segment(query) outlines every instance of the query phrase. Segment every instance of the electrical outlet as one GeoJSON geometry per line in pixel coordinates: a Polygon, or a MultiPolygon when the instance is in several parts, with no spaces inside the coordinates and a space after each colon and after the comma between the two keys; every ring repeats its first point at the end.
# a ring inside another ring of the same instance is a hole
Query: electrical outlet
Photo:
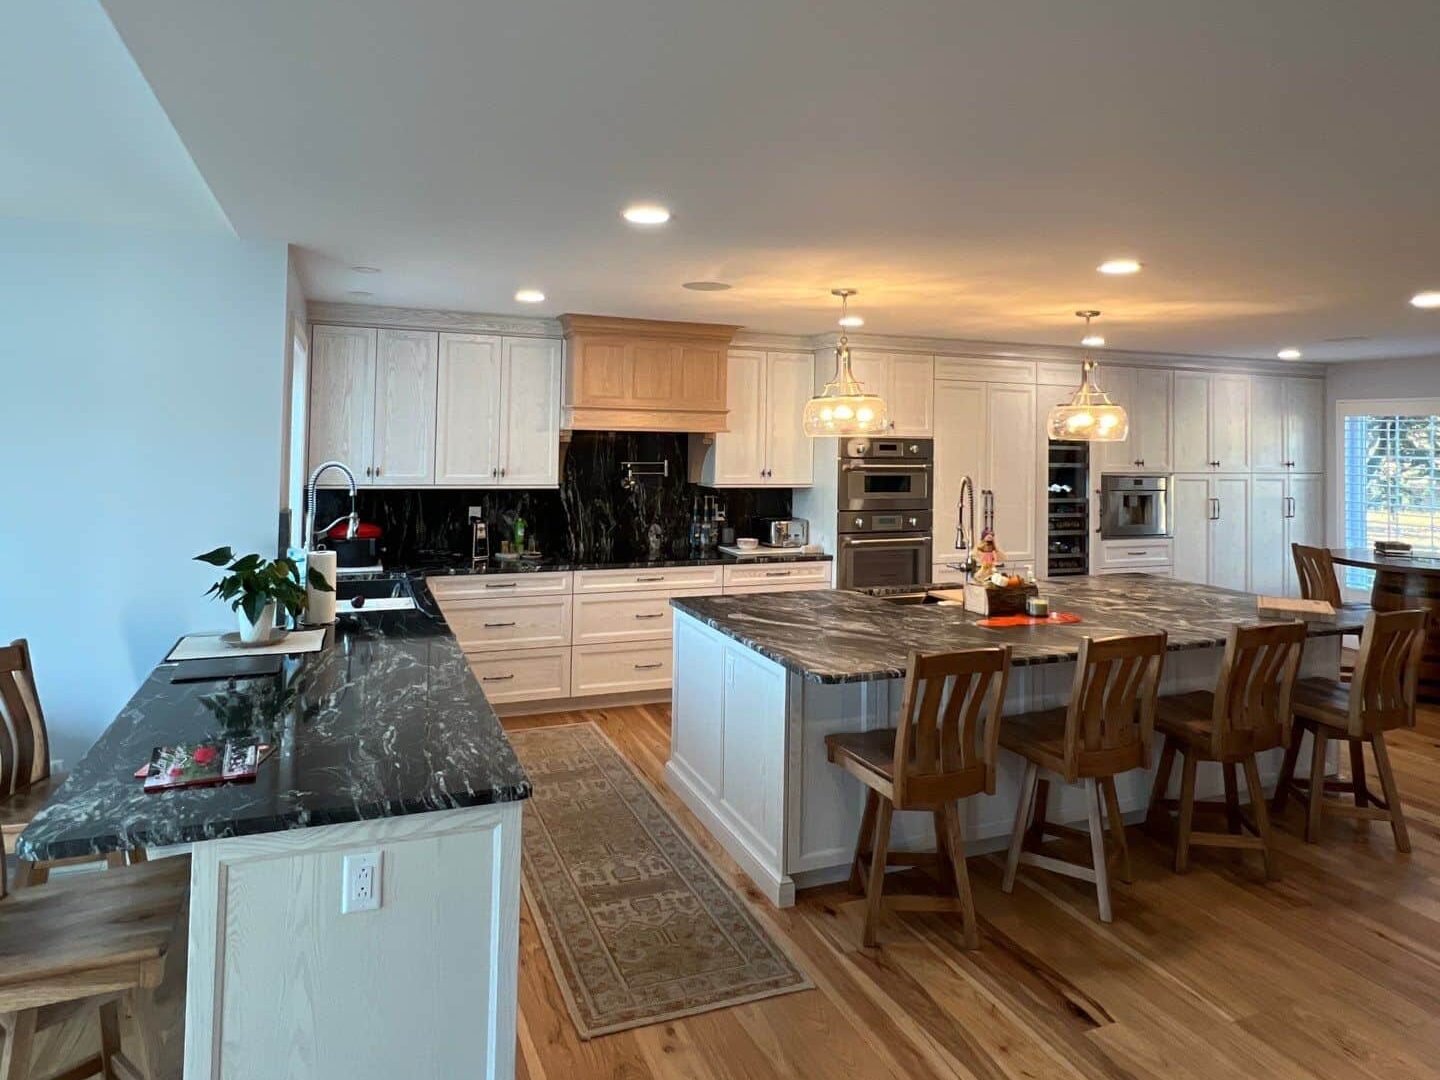
{"type": "Polygon", "coordinates": [[[468,508],[468,518],[485,520],[485,510],[483,506],[475,506],[473,505],[468,508]]]}
{"type": "Polygon", "coordinates": [[[346,914],[377,909],[381,906],[381,853],[377,851],[346,855],[343,862],[342,914],[346,914]]]}

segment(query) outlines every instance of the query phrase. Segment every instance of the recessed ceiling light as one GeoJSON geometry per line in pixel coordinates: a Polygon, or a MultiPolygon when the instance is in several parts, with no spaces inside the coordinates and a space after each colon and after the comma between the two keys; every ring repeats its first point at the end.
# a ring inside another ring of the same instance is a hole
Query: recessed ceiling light
{"type": "Polygon", "coordinates": [[[1287,360],[1299,360],[1302,356],[1302,351],[1296,347],[1286,347],[1279,350],[1276,355],[1278,359],[1287,360]]]}
{"type": "Polygon", "coordinates": [[[526,288],[517,291],[514,295],[514,299],[519,302],[526,303],[538,303],[543,302],[546,298],[545,294],[538,289],[526,288]]]}
{"type": "Polygon", "coordinates": [[[1081,345],[1091,347],[1100,347],[1106,345],[1106,340],[1102,335],[1096,334],[1089,334],[1081,339],[1081,345]]]}
{"type": "Polygon", "coordinates": [[[838,324],[843,327],[852,328],[860,327],[864,325],[864,321],[863,317],[853,314],[848,314],[843,316],[838,320],[838,324]]]}
{"type": "Polygon", "coordinates": [[[689,290],[705,292],[713,292],[726,291],[732,288],[730,284],[718,281],[701,280],[682,283],[682,287],[689,290]]]}
{"type": "Polygon", "coordinates": [[[347,290],[347,295],[359,298],[364,298],[374,296],[373,292],[362,290],[347,290]]]}
{"type": "Polygon", "coordinates": [[[1440,290],[1427,290],[1416,294],[1410,301],[1413,306],[1423,309],[1433,309],[1440,308],[1440,290]]]}
{"type": "Polygon", "coordinates": [[[1098,272],[1110,275],[1127,275],[1137,273],[1141,268],[1142,264],[1137,260],[1130,258],[1116,258],[1104,262],[1097,267],[1098,272]]]}
{"type": "Polygon", "coordinates": [[[376,267],[360,265],[356,265],[349,268],[354,272],[364,274],[377,274],[382,273],[380,269],[376,267]]]}
{"type": "Polygon", "coordinates": [[[665,207],[653,204],[637,204],[626,208],[623,212],[623,217],[632,224],[645,225],[659,225],[668,222],[671,217],[670,211],[665,207]]]}

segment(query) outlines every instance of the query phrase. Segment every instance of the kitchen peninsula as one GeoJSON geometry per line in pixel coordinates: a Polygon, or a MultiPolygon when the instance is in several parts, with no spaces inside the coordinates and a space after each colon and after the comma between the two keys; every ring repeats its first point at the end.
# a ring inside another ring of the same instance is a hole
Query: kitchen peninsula
{"type": "MultiPolygon", "coordinates": [[[[233,683],[173,682],[180,665],[160,663],[18,841],[22,859],[52,858],[192,843],[184,1074],[186,1078],[306,1076],[512,1076],[516,1036],[521,808],[531,786],[445,622],[418,609],[339,619],[321,652],[287,659],[282,674],[233,683]],[[133,774],[156,746],[195,743],[222,732],[221,712],[277,746],[254,782],[147,794],[133,774]],[[379,854],[379,907],[341,914],[346,856],[379,854]]],[[[416,600],[430,607],[423,585],[416,600]]]]}
{"type": "MultiPolygon", "coordinates": [[[[1010,644],[1013,664],[1005,705],[1006,715],[1062,706],[1068,698],[1080,638],[1165,631],[1169,637],[1161,694],[1212,688],[1230,626],[1259,622],[1253,595],[1144,575],[1114,575],[1044,583],[1053,609],[1080,615],[1080,624],[987,629],[960,606],[896,603],[897,598],[844,591],[675,599],[672,752],[665,770],[668,782],[771,900],[782,907],[793,903],[795,887],[842,878],[848,873],[863,803],[862,786],[827,761],[824,739],[830,733],[895,727],[908,653],[1010,644]]],[[[965,801],[965,833],[975,849],[1003,847],[1013,825],[1021,768],[1018,760],[1001,756],[997,794],[965,801]]],[[[1359,632],[1366,612],[1350,608],[1334,623],[1312,623],[1300,675],[1335,675],[1341,634],[1359,632]]],[[[1123,813],[1144,812],[1151,776],[1139,770],[1116,779],[1123,813]]],[[[934,843],[929,815],[903,814],[896,817],[896,841],[921,848],[934,843]]],[[[1056,820],[1084,817],[1078,792],[1068,792],[1056,820]]],[[[1218,789],[1220,775],[1201,772],[1201,788],[1218,789]]],[[[1267,781],[1278,767],[1278,754],[1261,763],[1267,781]]]]}

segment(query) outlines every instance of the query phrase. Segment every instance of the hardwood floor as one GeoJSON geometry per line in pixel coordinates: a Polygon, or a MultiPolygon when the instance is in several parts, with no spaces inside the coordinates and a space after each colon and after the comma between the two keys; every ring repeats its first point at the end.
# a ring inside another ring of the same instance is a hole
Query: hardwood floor
{"type": "Polygon", "coordinates": [[[663,783],[669,736],[666,706],[620,708],[506,720],[514,729],[594,719],[661,792],[665,802],[813,978],[819,989],[583,1042],[576,1037],[534,926],[522,908],[519,1075],[534,1080],[678,1078],[1098,1078],[1434,1078],[1440,1080],[1440,710],[1427,710],[1416,731],[1395,733],[1391,750],[1411,829],[1414,854],[1398,856],[1384,824],[1328,821],[1322,845],[1300,843],[1303,810],[1294,804],[1278,820],[1280,881],[1266,884],[1245,852],[1195,851],[1187,876],[1172,874],[1173,848],[1130,828],[1135,883],[1114,886],[1115,923],[1098,923],[1090,885],[1024,872],[1013,896],[1000,893],[1000,856],[970,860],[983,934],[979,952],[962,952],[958,918],[921,913],[886,913],[877,951],[859,948],[863,903],[843,885],[805,892],[792,910],[771,908],[663,783]]]}
{"type": "MultiPolygon", "coordinates": [[[[1301,844],[1302,810],[1295,802],[1278,821],[1281,881],[1266,884],[1247,853],[1206,849],[1195,852],[1187,876],[1171,873],[1172,849],[1132,827],[1129,833],[1136,882],[1114,885],[1114,924],[1098,923],[1092,887],[1052,875],[1023,872],[1013,896],[1000,893],[1001,856],[973,858],[970,865],[982,927],[982,948],[962,952],[958,918],[924,913],[886,913],[877,951],[859,948],[863,903],[842,885],[804,893],[794,908],[779,912],[762,899],[662,781],[669,736],[667,707],[619,708],[506,720],[513,729],[594,719],[652,782],[670,808],[817,984],[818,989],[582,1042],[576,1035],[533,923],[522,905],[518,1076],[530,1080],[842,1078],[1057,1078],[1204,1080],[1314,1077],[1353,1080],[1440,1079],[1440,710],[1426,710],[1416,731],[1394,733],[1390,750],[1409,820],[1413,855],[1397,855],[1385,824],[1327,821],[1322,845],[1301,844]]],[[[39,1053],[38,1075],[94,1051],[93,1032],[59,1031],[39,1053]]]]}

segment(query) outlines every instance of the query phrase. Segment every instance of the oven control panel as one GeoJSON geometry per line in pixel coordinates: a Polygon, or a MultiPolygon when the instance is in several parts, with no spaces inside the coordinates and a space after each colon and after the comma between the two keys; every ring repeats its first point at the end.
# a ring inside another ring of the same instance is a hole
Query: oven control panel
{"type": "Polygon", "coordinates": [[[843,512],[839,515],[839,533],[930,533],[932,526],[932,515],[930,511],[906,510],[891,511],[867,511],[843,512]]]}
{"type": "Polygon", "coordinates": [[[929,459],[933,456],[933,439],[907,439],[888,437],[855,437],[843,441],[841,449],[841,458],[862,460],[929,459]]]}

